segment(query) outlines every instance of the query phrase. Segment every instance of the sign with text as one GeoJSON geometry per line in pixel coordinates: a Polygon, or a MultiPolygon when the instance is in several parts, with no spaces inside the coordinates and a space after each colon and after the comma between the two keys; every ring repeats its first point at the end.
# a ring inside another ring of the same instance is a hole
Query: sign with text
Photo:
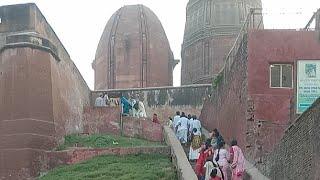
{"type": "Polygon", "coordinates": [[[297,64],[297,113],[300,114],[302,113],[310,107],[319,96],[320,98],[320,60],[299,60],[297,64]]]}

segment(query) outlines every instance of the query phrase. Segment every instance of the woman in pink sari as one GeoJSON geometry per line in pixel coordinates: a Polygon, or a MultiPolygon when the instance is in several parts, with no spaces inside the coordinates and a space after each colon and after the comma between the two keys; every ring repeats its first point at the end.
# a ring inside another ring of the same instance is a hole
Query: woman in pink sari
{"type": "Polygon", "coordinates": [[[234,140],[231,142],[230,155],[230,159],[232,171],[232,180],[242,180],[244,175],[244,171],[245,169],[244,167],[245,163],[245,159],[241,149],[237,146],[237,142],[238,141],[234,140]]]}

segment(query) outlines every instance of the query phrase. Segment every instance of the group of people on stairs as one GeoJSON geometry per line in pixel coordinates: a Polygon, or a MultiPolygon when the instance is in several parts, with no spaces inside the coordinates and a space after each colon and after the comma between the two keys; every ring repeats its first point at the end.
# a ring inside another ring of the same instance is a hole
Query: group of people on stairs
{"type": "Polygon", "coordinates": [[[199,180],[228,180],[230,179],[229,175],[231,174],[231,180],[242,180],[244,176],[244,169],[245,159],[243,154],[236,140],[232,140],[230,144],[230,148],[226,148],[225,140],[224,139],[217,129],[215,129],[210,133],[210,137],[206,139],[202,133],[202,129],[201,122],[195,115],[190,115],[186,116],[185,112],[180,113],[179,110],[174,117],[173,120],[171,119],[169,124],[173,129],[175,133],[177,138],[184,147],[190,145],[188,159],[189,157],[189,161],[196,163],[195,167],[195,171],[197,176],[199,180]]]}
{"type": "Polygon", "coordinates": [[[244,176],[244,170],[245,159],[242,151],[238,145],[237,140],[232,140],[230,144],[230,148],[227,150],[224,139],[216,128],[210,133],[210,137],[203,143],[201,147],[199,156],[196,162],[196,166],[195,171],[197,175],[199,180],[226,180],[230,179],[229,174],[231,174],[231,180],[242,180],[244,176]]]}

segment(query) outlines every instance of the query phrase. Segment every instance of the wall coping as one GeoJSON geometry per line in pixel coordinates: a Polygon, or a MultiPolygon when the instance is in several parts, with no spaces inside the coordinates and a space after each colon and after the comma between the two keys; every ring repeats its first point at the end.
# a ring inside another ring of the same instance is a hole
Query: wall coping
{"type": "Polygon", "coordinates": [[[55,52],[50,48],[45,46],[39,45],[34,44],[29,42],[21,42],[17,43],[13,43],[7,44],[0,49],[0,53],[1,53],[7,49],[22,48],[29,48],[41,50],[45,51],[49,53],[54,57],[57,62],[61,61],[61,60],[57,54],[55,54],[55,52]]]}
{"type": "Polygon", "coordinates": [[[100,90],[95,90],[91,92],[94,93],[109,92],[113,92],[130,91],[138,91],[151,90],[155,90],[170,89],[174,89],[191,88],[196,88],[207,87],[209,88],[213,85],[209,84],[195,84],[191,85],[175,86],[169,86],[155,87],[139,88],[134,88],[120,89],[116,89],[100,90]]]}
{"type": "Polygon", "coordinates": [[[177,169],[178,177],[181,180],[196,180],[198,179],[187,158],[184,150],[171,128],[167,126],[164,126],[164,131],[166,142],[171,148],[172,157],[177,169]]]}

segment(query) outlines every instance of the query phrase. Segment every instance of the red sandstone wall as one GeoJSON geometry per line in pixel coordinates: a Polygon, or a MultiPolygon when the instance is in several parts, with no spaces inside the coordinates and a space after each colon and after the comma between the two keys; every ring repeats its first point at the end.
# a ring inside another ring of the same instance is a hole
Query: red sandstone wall
{"type": "Polygon", "coordinates": [[[144,119],[140,118],[138,119],[131,117],[123,117],[123,134],[126,136],[140,138],[149,140],[154,141],[164,141],[163,128],[160,124],[154,123],[150,120],[152,119],[144,119]]]}
{"type": "Polygon", "coordinates": [[[120,130],[120,117],[121,109],[118,107],[113,108],[111,107],[106,108],[94,107],[88,107],[90,106],[84,108],[84,133],[94,134],[101,133],[110,133],[119,135],[120,133],[119,128],[120,130]]]}
{"type": "Polygon", "coordinates": [[[122,126],[120,118],[121,109],[118,107],[107,107],[103,108],[97,107],[86,107],[84,113],[84,133],[95,134],[112,134],[121,135],[121,131],[124,136],[140,138],[149,140],[154,141],[163,141],[163,133],[162,126],[158,124],[153,123],[150,119],[137,118],[129,117],[122,117],[122,126]]]}
{"type": "Polygon", "coordinates": [[[13,177],[30,172],[29,176],[35,175],[36,169],[29,169],[32,165],[36,153],[40,150],[48,150],[52,148],[56,145],[54,136],[55,134],[52,105],[53,107],[51,83],[52,83],[51,76],[50,62],[56,60],[48,53],[40,50],[28,48],[5,49],[0,55],[0,134],[0,157],[1,165],[0,169],[7,170],[5,174],[0,174],[0,178],[11,173],[13,177]]]}
{"type": "MultiPolygon", "coordinates": [[[[294,111],[294,100],[295,92],[294,88],[289,89],[269,88],[269,65],[272,63],[291,63],[294,67],[295,72],[296,60],[303,59],[320,59],[320,45],[317,41],[315,32],[310,32],[286,30],[258,30],[249,32],[248,39],[248,44],[243,52],[237,54],[234,64],[227,73],[223,76],[222,80],[217,89],[213,91],[211,101],[206,102],[202,111],[200,118],[205,121],[205,126],[210,129],[215,128],[219,129],[227,141],[234,137],[238,139],[241,146],[245,151],[248,159],[252,161],[259,162],[264,154],[272,151],[283,135],[285,129],[288,125],[290,119],[296,115],[290,113],[294,111]]],[[[294,82],[297,77],[294,72],[294,82]]]]}
{"type": "Polygon", "coordinates": [[[318,180],[320,176],[320,160],[319,156],[320,152],[320,146],[319,142],[320,138],[320,100],[318,99],[315,103],[292,124],[284,133],[284,135],[277,145],[275,147],[271,153],[269,153],[263,157],[262,162],[258,164],[258,168],[266,175],[272,180],[283,179],[299,179],[318,180]],[[301,173],[301,169],[303,169],[303,173],[301,173]]]}
{"type": "Polygon", "coordinates": [[[82,132],[82,125],[83,105],[90,105],[90,90],[59,40],[35,4],[25,4],[23,5],[5,6],[0,8],[0,12],[4,13],[3,21],[7,23],[0,24],[0,100],[0,174],[0,179],[22,179],[37,176],[39,172],[39,164],[38,157],[46,150],[50,150],[58,144],[57,140],[61,140],[64,135],[68,133],[82,132]],[[27,30],[25,37],[30,36],[30,31],[47,38],[47,39],[38,38],[39,42],[28,42],[26,38],[11,37],[15,44],[11,44],[5,40],[7,33],[1,33],[2,31],[13,33],[18,29],[20,34],[27,30]],[[54,45],[46,40],[52,41],[54,45]]]}
{"type": "Polygon", "coordinates": [[[9,170],[3,175],[14,174],[13,178],[22,174],[26,177],[36,175],[38,170],[34,160],[41,150],[50,150],[57,144],[56,140],[60,140],[65,134],[78,132],[82,132],[82,109],[84,104],[89,104],[89,100],[90,92],[86,91],[86,87],[77,80],[77,76],[73,74],[72,66],[66,62],[58,62],[50,53],[40,50],[29,48],[16,48],[4,50],[1,54],[0,63],[0,131],[0,145],[1,157],[0,161],[3,162],[0,169],[4,169],[9,170]]]}
{"type": "Polygon", "coordinates": [[[258,128],[260,135],[258,136],[261,142],[257,143],[262,145],[262,153],[271,152],[275,144],[277,144],[283,135],[285,129],[288,125],[290,120],[295,119],[295,88],[286,89],[284,88],[270,88],[269,85],[269,67],[271,63],[289,63],[293,65],[294,81],[294,88],[296,85],[296,61],[302,59],[300,60],[320,59],[320,44],[317,40],[316,32],[297,31],[291,30],[254,30],[249,33],[248,42],[249,53],[248,54],[248,92],[250,99],[252,99],[254,103],[254,115],[257,122],[262,120],[261,126],[258,128]]]}
{"type": "Polygon", "coordinates": [[[53,109],[55,126],[56,132],[56,137],[60,139],[67,134],[78,133],[83,131],[83,107],[90,105],[90,90],[86,84],[79,78],[80,74],[75,70],[75,65],[69,60],[63,60],[59,62],[52,60],[51,66],[52,88],[53,109]]]}
{"type": "Polygon", "coordinates": [[[211,131],[216,128],[220,131],[227,143],[229,143],[233,138],[237,139],[240,146],[245,150],[246,142],[246,123],[247,101],[247,78],[246,74],[247,70],[247,59],[243,56],[240,55],[236,57],[233,65],[231,67],[231,72],[228,73],[227,76],[223,76],[222,81],[219,83],[217,88],[213,90],[212,94],[211,99],[206,101],[201,112],[200,119],[204,122],[204,127],[211,131]]]}

